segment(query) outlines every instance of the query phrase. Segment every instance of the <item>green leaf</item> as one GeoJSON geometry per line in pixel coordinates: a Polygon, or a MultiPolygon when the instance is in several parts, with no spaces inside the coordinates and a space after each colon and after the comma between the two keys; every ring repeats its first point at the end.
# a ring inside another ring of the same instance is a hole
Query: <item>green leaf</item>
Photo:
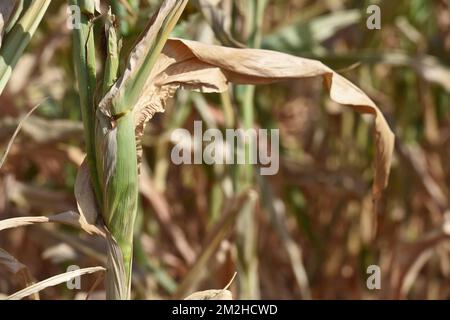
{"type": "Polygon", "coordinates": [[[34,0],[24,14],[14,26],[8,34],[0,50],[0,94],[2,93],[11,76],[13,69],[29,43],[44,15],[50,3],[50,0],[34,0]]]}
{"type": "Polygon", "coordinates": [[[95,102],[96,78],[96,69],[95,46],[93,30],[90,14],[94,12],[94,7],[90,5],[93,1],[88,2],[79,0],[71,0],[71,4],[79,6],[81,13],[80,25],[73,29],[73,54],[75,70],[77,78],[80,101],[80,105],[84,128],[84,135],[86,147],[88,166],[91,173],[92,183],[99,206],[101,206],[102,193],[102,189],[98,179],[97,168],[95,138],[95,114],[96,106],[95,102]]]}

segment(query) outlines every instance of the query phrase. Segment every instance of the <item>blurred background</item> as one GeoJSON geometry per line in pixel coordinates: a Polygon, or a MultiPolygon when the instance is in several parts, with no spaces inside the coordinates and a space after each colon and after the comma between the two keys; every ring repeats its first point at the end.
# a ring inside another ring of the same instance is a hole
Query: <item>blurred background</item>
{"type": "MultiPolygon", "coordinates": [[[[140,209],[136,226],[132,296],[137,300],[184,297],[197,290],[223,288],[238,273],[230,288],[235,298],[273,299],[450,299],[450,232],[449,228],[450,170],[450,0],[430,0],[364,1],[358,0],[264,0],[256,7],[255,0],[199,0],[190,2],[172,36],[235,47],[258,47],[320,60],[356,84],[377,103],[396,135],[396,147],[389,185],[382,198],[378,212],[374,212],[371,190],[375,152],[372,120],[330,102],[320,79],[291,81],[265,87],[231,86],[228,93],[205,95],[180,91],[163,114],[157,114],[148,126],[144,139],[144,163],[141,169],[140,209]],[[192,130],[194,120],[202,120],[206,127],[224,129],[246,125],[280,129],[280,172],[273,176],[258,176],[259,171],[248,167],[213,165],[174,165],[169,157],[173,145],[169,136],[176,127],[192,130]],[[367,19],[372,15],[365,10],[372,4],[378,5],[381,13],[381,29],[368,30],[367,19]],[[367,287],[369,265],[380,266],[381,289],[371,290],[367,287]]],[[[6,89],[0,97],[0,142],[2,153],[23,115],[46,97],[42,105],[24,124],[0,173],[0,219],[33,215],[48,215],[76,209],[73,188],[76,172],[84,157],[83,134],[72,60],[71,33],[67,26],[67,1],[52,1],[51,6],[26,52],[20,60],[6,89]]],[[[66,271],[69,265],[84,267],[106,264],[105,243],[100,239],[60,225],[39,225],[0,232],[0,247],[10,253],[28,269],[14,274],[0,264],[0,294],[6,295],[22,289],[27,281],[38,281],[66,271]]],[[[103,5],[111,4],[118,19],[123,51],[127,52],[160,2],[149,0],[102,1],[103,5]]],[[[63,284],[40,292],[41,299],[84,299],[89,290],[91,298],[104,299],[104,288],[98,274],[82,277],[80,290],[70,290],[63,284]]]]}

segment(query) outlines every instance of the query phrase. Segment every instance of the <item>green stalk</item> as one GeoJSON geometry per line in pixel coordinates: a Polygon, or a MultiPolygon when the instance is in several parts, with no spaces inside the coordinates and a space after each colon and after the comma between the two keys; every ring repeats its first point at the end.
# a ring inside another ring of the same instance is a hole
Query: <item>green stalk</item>
{"type": "Polygon", "coordinates": [[[135,138],[135,133],[134,114],[130,112],[117,120],[115,133],[115,149],[110,149],[106,151],[107,154],[113,152],[117,153],[111,156],[115,158],[115,166],[114,171],[110,176],[107,183],[104,195],[104,209],[103,216],[107,226],[119,246],[122,254],[124,269],[124,286],[127,292],[126,297],[108,296],[107,299],[128,299],[130,290],[131,280],[133,245],[133,230],[138,208],[138,177],[137,156],[135,138]]]}
{"type": "Polygon", "coordinates": [[[103,76],[102,95],[108,98],[102,99],[98,108],[95,100],[96,78],[95,46],[92,20],[95,15],[94,1],[85,0],[71,0],[71,4],[79,6],[81,13],[81,24],[73,31],[74,53],[74,60],[80,94],[80,102],[85,131],[87,158],[92,181],[99,208],[108,229],[108,247],[107,299],[130,299],[133,246],[133,232],[138,206],[138,170],[135,129],[135,114],[133,109],[141,95],[150,73],[170,34],[181,15],[188,0],[174,1],[166,1],[163,5],[167,14],[160,21],[161,28],[155,32],[151,28],[153,21],[149,23],[130,59],[134,59],[132,70],[128,69],[121,78],[117,80],[119,61],[116,32],[112,24],[113,17],[109,13],[109,21],[107,25],[107,53],[103,76]],[[114,90],[109,90],[114,86],[114,90]]]}
{"type": "Polygon", "coordinates": [[[144,32],[142,40],[137,45],[139,49],[139,59],[131,72],[116,82],[120,85],[118,94],[113,96],[106,106],[114,119],[114,124],[102,128],[102,132],[106,132],[103,142],[97,146],[102,146],[103,184],[105,189],[103,201],[103,218],[110,232],[120,248],[123,268],[118,276],[117,270],[109,272],[107,279],[107,286],[118,288],[124,288],[124,290],[107,290],[107,299],[128,299],[130,290],[133,248],[133,230],[138,208],[138,169],[135,130],[135,114],[133,110],[142,92],[153,67],[167,40],[187,4],[187,0],[174,2],[156,35],[148,34],[151,24],[149,24],[144,32]],[[118,286],[117,282],[121,282],[118,286]]]}
{"type": "MultiPolygon", "coordinates": [[[[118,42],[116,30],[113,24],[114,17],[111,12],[111,10],[109,10],[105,28],[106,40],[106,57],[103,74],[103,80],[101,94],[102,92],[102,97],[106,95],[117,80],[119,69],[119,59],[118,42]]],[[[97,112],[97,119],[95,119],[95,138],[96,164],[98,180],[103,193],[105,187],[103,183],[105,181],[104,162],[105,157],[103,145],[104,145],[104,136],[105,132],[104,128],[108,126],[108,119],[104,118],[100,112],[97,112]]],[[[103,209],[106,207],[105,203],[105,197],[98,198],[98,199],[103,209]]],[[[105,212],[102,209],[102,214],[105,212]]]]}
{"type": "Polygon", "coordinates": [[[102,90],[102,96],[105,96],[117,80],[118,73],[119,67],[119,58],[118,41],[116,31],[113,25],[113,17],[111,11],[109,11],[107,24],[106,28],[107,44],[107,54],[106,58],[104,76],[102,90]]]}
{"type": "Polygon", "coordinates": [[[80,22],[80,26],[75,26],[73,33],[73,53],[74,63],[80,98],[80,105],[83,123],[88,166],[91,174],[91,180],[98,204],[101,206],[102,192],[97,169],[95,139],[95,114],[96,106],[95,102],[96,78],[96,65],[94,36],[92,23],[89,18],[95,14],[95,9],[93,5],[93,1],[77,0],[71,0],[71,5],[75,5],[79,7],[81,12],[80,22]]]}

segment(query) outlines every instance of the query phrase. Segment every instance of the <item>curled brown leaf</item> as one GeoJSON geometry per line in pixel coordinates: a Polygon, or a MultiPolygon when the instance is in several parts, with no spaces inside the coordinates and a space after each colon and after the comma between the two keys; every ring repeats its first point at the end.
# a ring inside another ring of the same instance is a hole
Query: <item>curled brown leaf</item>
{"type": "Polygon", "coordinates": [[[95,195],[91,183],[91,178],[90,173],[88,167],[86,157],[78,171],[76,178],[74,189],[75,196],[77,203],[78,208],[80,215],[80,219],[84,220],[86,224],[95,225],[98,217],[98,212],[95,195]]]}
{"type": "Polygon", "coordinates": [[[106,269],[100,266],[96,266],[98,267],[94,267],[79,269],[54,276],[32,285],[11,295],[6,298],[6,300],[19,300],[43,290],[49,287],[57,285],[71,280],[82,275],[94,273],[99,271],[103,271],[106,269]]]}
{"type": "Polygon", "coordinates": [[[31,225],[38,224],[47,223],[51,222],[64,224],[78,228],[83,230],[90,234],[94,234],[104,236],[104,232],[98,227],[94,225],[88,224],[85,219],[76,212],[71,211],[67,211],[62,213],[50,216],[33,216],[12,218],[3,220],[0,221],[0,231],[8,229],[31,225]]]}
{"type": "Polygon", "coordinates": [[[290,55],[273,51],[253,49],[239,49],[203,44],[198,42],[178,39],[173,39],[168,41],[154,68],[146,83],[144,91],[135,110],[137,129],[136,136],[142,135],[146,123],[155,112],[163,110],[167,99],[179,88],[207,92],[222,92],[227,90],[229,82],[240,84],[267,84],[285,80],[315,77],[322,77],[332,100],[340,104],[345,105],[359,113],[372,115],[375,119],[375,138],[376,150],[375,173],[373,188],[373,196],[375,201],[379,199],[383,190],[387,185],[394,146],[394,135],[380,110],[372,100],[360,89],[352,83],[319,61],[297,57],[290,55]],[[152,112],[148,113],[149,107],[152,112]]]}

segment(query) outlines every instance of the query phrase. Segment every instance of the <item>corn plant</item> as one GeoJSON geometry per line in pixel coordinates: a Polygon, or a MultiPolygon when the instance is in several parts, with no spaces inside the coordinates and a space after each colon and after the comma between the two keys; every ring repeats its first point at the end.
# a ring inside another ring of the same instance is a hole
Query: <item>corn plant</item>
{"type": "MultiPolygon", "coordinates": [[[[96,205],[82,205],[85,199],[78,198],[81,212],[86,207],[94,207],[100,212],[108,234],[108,259],[107,293],[109,299],[128,299],[130,294],[133,241],[133,226],[136,215],[138,196],[138,158],[139,140],[146,124],[156,112],[163,111],[166,100],[174,94],[175,90],[181,87],[209,92],[221,92],[227,89],[227,82],[260,84],[284,79],[317,76],[322,76],[333,100],[351,107],[359,112],[373,114],[376,119],[375,126],[377,141],[377,167],[374,186],[374,195],[377,199],[386,184],[393,145],[393,136],[386,122],[375,104],[361,91],[352,84],[319,62],[268,51],[248,49],[235,49],[201,44],[196,42],[180,40],[167,40],[188,1],[165,0],[149,24],[131,53],[125,70],[118,76],[118,58],[116,32],[110,15],[107,25],[107,53],[101,87],[97,85],[95,43],[92,28],[92,22],[96,9],[93,2],[71,1],[80,7],[82,14],[81,27],[74,31],[74,53],[86,139],[87,163],[81,170],[88,170],[94,197],[96,205]],[[96,87],[101,88],[101,100],[96,93],[96,87]]],[[[247,104],[243,112],[249,112],[247,104]]],[[[246,126],[252,126],[248,120],[246,126]]]]}
{"type": "MultiPolygon", "coordinates": [[[[98,1],[80,0],[71,0],[70,4],[77,7],[81,13],[80,24],[73,29],[73,55],[79,93],[79,102],[84,128],[86,157],[77,174],[75,190],[79,213],[68,212],[50,217],[28,217],[0,223],[0,230],[34,223],[60,222],[81,228],[91,234],[97,234],[106,237],[108,258],[106,284],[108,299],[130,299],[133,252],[133,228],[137,214],[139,165],[142,154],[141,140],[146,125],[156,112],[163,112],[167,101],[181,88],[209,93],[227,91],[230,83],[258,85],[290,79],[321,77],[331,99],[360,113],[373,115],[375,119],[374,126],[376,153],[373,198],[376,203],[387,183],[394,143],[394,137],[386,121],[375,103],[356,86],[320,62],[267,50],[224,47],[180,39],[168,39],[189,0],[164,0],[159,9],[149,21],[147,26],[129,55],[124,70],[120,69],[121,54],[115,20],[110,10],[102,14],[98,1]],[[94,26],[99,20],[104,28],[106,39],[104,51],[106,56],[98,55],[96,50],[101,42],[97,39],[94,26]]],[[[252,112],[253,88],[248,86],[242,108],[245,128],[253,127],[252,112]]],[[[241,193],[245,194],[253,183],[254,173],[250,168],[246,167],[240,178],[241,193]]],[[[254,3],[256,30],[264,7],[254,3]]],[[[249,40],[249,45],[258,48],[261,40],[257,38],[249,40]]],[[[231,228],[232,220],[238,216],[234,213],[223,223],[231,228]]],[[[73,277],[72,273],[61,277],[52,283],[73,277]]],[[[209,251],[201,257],[203,262],[213,253],[209,251]]],[[[35,1],[43,8],[50,1],[35,1]]],[[[214,243],[219,245],[221,237],[214,237],[214,243]]],[[[31,33],[36,28],[33,22],[29,28],[31,33]]],[[[85,270],[87,274],[101,269],[85,270]]],[[[255,201],[254,197],[250,197],[249,204],[255,201]]],[[[40,288],[35,286],[33,293],[40,288]]]]}

